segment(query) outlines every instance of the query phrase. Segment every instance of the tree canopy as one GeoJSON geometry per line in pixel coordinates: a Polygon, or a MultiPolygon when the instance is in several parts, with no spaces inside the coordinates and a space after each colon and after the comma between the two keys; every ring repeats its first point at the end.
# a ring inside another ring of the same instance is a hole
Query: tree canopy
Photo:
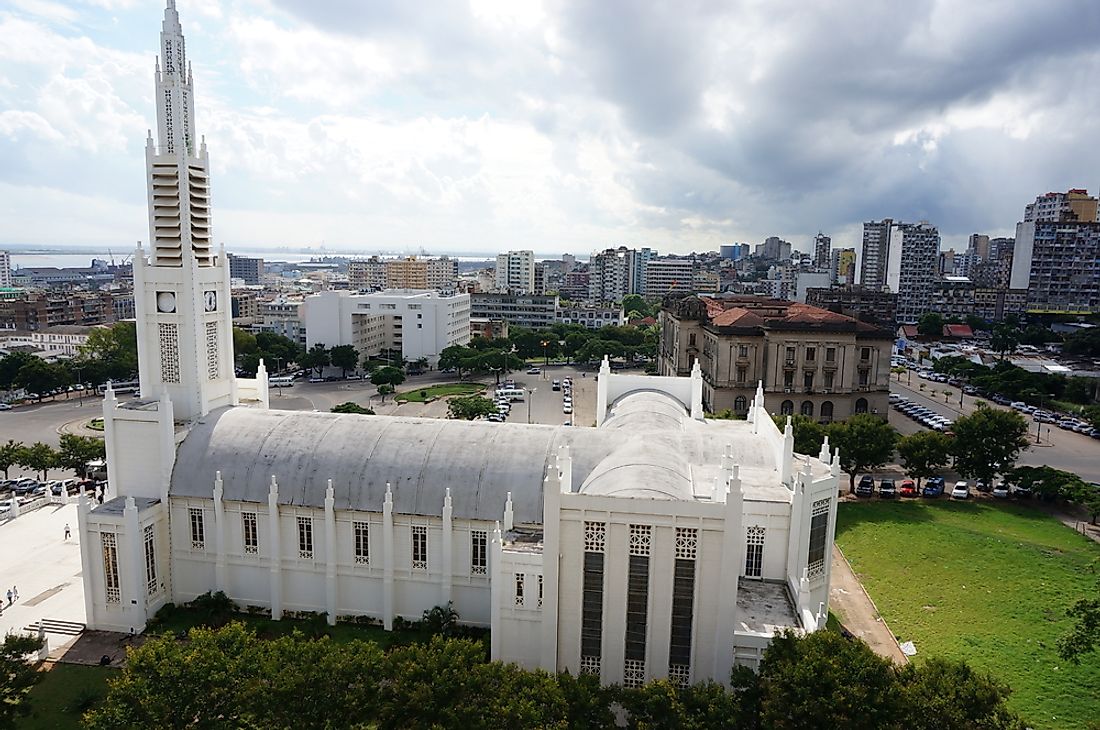
{"type": "Polygon", "coordinates": [[[48,470],[57,466],[59,455],[51,446],[42,442],[36,442],[32,445],[22,447],[17,454],[18,463],[28,469],[40,473],[43,481],[48,479],[48,470]]]}
{"type": "Polygon", "coordinates": [[[57,457],[56,466],[70,470],[79,476],[86,477],[88,469],[87,464],[92,461],[106,459],[105,444],[103,439],[82,436],[71,434],[61,434],[57,457]]]}
{"type": "Polygon", "coordinates": [[[375,412],[371,409],[350,401],[334,406],[329,410],[333,413],[353,414],[368,415],[375,415],[375,412]]]}
{"type": "Polygon", "coordinates": [[[854,490],[856,474],[878,468],[887,463],[892,457],[897,439],[897,432],[888,422],[872,414],[857,414],[843,422],[835,422],[828,425],[827,430],[831,446],[839,448],[841,469],[850,476],[850,489],[854,490]]]}
{"type": "Polygon", "coordinates": [[[37,636],[32,636],[8,633],[0,644],[0,727],[17,727],[16,719],[27,714],[29,709],[26,702],[27,693],[42,677],[36,666],[26,660],[26,656],[40,650],[41,642],[37,636]]]}
{"type": "Polygon", "coordinates": [[[1020,451],[1028,447],[1027,435],[1027,423],[1017,412],[991,408],[982,403],[972,414],[958,418],[952,428],[954,435],[952,450],[955,460],[955,468],[964,477],[979,479],[991,485],[997,474],[1004,474],[1010,471],[1020,451]]]}
{"type": "Polygon", "coordinates": [[[348,371],[353,370],[357,367],[360,355],[359,351],[352,345],[344,345],[334,346],[330,351],[330,358],[332,366],[341,368],[342,375],[346,377],[348,371]]]}
{"type": "Polygon", "coordinates": [[[472,420],[489,415],[496,412],[496,406],[491,399],[475,394],[474,395],[453,397],[448,400],[448,414],[451,419],[472,420]]]}
{"type": "Polygon", "coordinates": [[[916,480],[918,486],[923,478],[934,476],[950,459],[952,443],[951,438],[944,434],[934,431],[922,431],[900,438],[897,444],[897,450],[901,458],[907,476],[916,480]]]}

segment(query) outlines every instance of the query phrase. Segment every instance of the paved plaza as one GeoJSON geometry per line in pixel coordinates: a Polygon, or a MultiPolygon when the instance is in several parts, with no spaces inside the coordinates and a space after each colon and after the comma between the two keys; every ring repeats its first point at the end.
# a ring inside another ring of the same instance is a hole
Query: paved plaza
{"type": "MultiPolygon", "coordinates": [[[[48,505],[0,524],[0,594],[3,598],[3,611],[0,617],[0,634],[19,632],[41,620],[47,621],[47,628],[65,629],[64,623],[82,625],[86,622],[77,525],[77,507],[75,503],[66,505],[48,505]],[[14,587],[18,589],[18,599],[8,606],[7,591],[14,587]],[[66,523],[73,533],[67,541],[63,536],[66,523]]],[[[46,631],[51,652],[76,638],[70,631],[46,631]]]]}

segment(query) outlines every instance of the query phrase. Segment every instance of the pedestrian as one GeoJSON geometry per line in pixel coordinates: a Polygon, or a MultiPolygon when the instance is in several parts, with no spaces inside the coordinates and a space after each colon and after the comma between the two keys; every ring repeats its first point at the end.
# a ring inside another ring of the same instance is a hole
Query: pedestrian
{"type": "Polygon", "coordinates": [[[18,591],[16,586],[13,586],[11,590],[12,590],[14,596],[14,600],[18,601],[19,597],[18,591]]]}
{"type": "Polygon", "coordinates": [[[66,523],[64,527],[64,539],[66,540],[70,539],[71,533],[70,527],[68,523],[66,523]]]}
{"type": "Polygon", "coordinates": [[[9,588],[7,591],[7,597],[9,608],[13,603],[13,594],[11,589],[9,588]]]}

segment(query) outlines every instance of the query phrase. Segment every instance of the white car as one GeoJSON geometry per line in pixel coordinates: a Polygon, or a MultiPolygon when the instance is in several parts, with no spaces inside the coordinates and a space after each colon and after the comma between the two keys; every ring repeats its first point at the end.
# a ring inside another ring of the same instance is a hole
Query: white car
{"type": "Polygon", "coordinates": [[[1008,485],[1004,483],[994,486],[992,491],[992,495],[994,498],[1005,499],[1009,497],[1010,493],[1008,485]]]}
{"type": "Polygon", "coordinates": [[[954,499],[970,499],[970,488],[967,481],[959,481],[955,483],[950,495],[954,499]]]}
{"type": "Polygon", "coordinates": [[[12,410],[12,406],[10,404],[4,403],[0,403],[0,411],[7,411],[12,410]]]}
{"type": "Polygon", "coordinates": [[[563,406],[563,414],[572,414],[573,410],[571,403],[564,403],[563,406]]]}

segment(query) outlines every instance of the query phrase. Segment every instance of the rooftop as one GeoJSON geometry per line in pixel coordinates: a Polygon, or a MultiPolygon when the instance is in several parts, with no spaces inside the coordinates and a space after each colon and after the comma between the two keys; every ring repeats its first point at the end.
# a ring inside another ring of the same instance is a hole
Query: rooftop
{"type": "Polygon", "coordinates": [[[738,631],[770,635],[785,628],[801,628],[785,584],[743,578],[738,581],[737,605],[738,609],[738,631]]]}

